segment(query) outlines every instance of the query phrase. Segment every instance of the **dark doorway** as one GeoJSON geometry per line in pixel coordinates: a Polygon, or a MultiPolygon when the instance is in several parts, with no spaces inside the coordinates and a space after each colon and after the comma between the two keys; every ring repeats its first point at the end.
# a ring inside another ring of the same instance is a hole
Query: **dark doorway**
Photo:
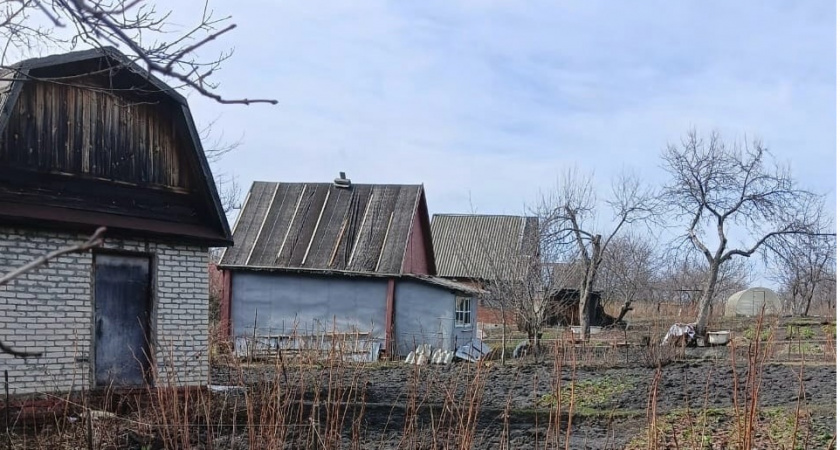
{"type": "Polygon", "coordinates": [[[149,354],[149,336],[151,304],[151,295],[150,258],[143,256],[97,254],[94,259],[95,271],[94,301],[95,335],[94,346],[95,350],[94,367],[95,385],[99,387],[112,386],[141,386],[146,383],[150,365],[149,354]]]}

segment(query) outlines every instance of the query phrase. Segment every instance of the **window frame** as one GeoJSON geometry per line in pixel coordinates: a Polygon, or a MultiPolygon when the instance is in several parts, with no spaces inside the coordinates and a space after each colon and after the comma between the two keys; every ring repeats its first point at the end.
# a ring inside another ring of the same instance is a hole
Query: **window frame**
{"type": "Polygon", "coordinates": [[[455,327],[460,328],[471,328],[473,325],[474,312],[473,311],[473,299],[470,297],[456,296],[455,301],[455,327]],[[463,308],[465,304],[467,308],[463,308]]]}

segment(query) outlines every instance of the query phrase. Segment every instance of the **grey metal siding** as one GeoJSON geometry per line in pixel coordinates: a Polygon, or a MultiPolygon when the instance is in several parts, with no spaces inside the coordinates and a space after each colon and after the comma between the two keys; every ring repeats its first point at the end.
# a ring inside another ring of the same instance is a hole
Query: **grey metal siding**
{"type": "Polygon", "coordinates": [[[435,348],[442,348],[448,350],[453,350],[458,346],[464,344],[474,337],[474,327],[455,329],[455,302],[456,294],[447,289],[411,280],[399,280],[396,285],[395,294],[395,335],[397,350],[400,355],[405,355],[420,344],[426,343],[435,348]]]}
{"type": "Polygon", "coordinates": [[[332,277],[319,277],[296,274],[233,272],[231,283],[231,323],[233,336],[253,336],[256,318],[256,335],[301,334],[313,335],[328,332],[369,332],[372,338],[384,339],[387,279],[375,279],[332,277]]]}

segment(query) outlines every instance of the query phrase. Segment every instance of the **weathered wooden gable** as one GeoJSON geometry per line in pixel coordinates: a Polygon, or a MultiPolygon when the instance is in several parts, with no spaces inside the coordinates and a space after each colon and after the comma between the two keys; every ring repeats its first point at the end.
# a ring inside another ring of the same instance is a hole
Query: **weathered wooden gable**
{"type": "Polygon", "coordinates": [[[13,72],[14,81],[0,87],[0,221],[24,222],[32,220],[70,224],[106,225],[116,229],[125,229],[194,238],[216,245],[230,242],[230,233],[186,100],[165,84],[151,76],[114,49],[106,48],[21,62],[13,72]]]}
{"type": "Polygon", "coordinates": [[[178,149],[190,145],[177,103],[163,97],[144,99],[140,96],[108,91],[108,77],[100,75],[82,78],[70,84],[35,79],[24,84],[15,104],[11,108],[8,121],[0,139],[0,162],[7,167],[53,173],[68,174],[145,186],[188,190],[196,176],[190,172],[190,166],[183,153],[178,149]]]}

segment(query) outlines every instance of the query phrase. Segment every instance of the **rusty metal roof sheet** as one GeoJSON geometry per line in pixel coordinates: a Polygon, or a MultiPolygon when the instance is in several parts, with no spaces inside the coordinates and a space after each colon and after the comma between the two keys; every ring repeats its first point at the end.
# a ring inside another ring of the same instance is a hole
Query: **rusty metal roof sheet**
{"type": "Polygon", "coordinates": [[[233,231],[234,246],[227,249],[221,260],[220,266],[247,267],[300,268],[395,274],[401,273],[412,226],[423,195],[422,185],[388,185],[354,184],[348,188],[337,187],[331,183],[300,183],[254,182],[233,231]]]}
{"type": "Polygon", "coordinates": [[[513,276],[525,267],[525,258],[537,254],[538,219],[534,217],[491,215],[437,214],[433,216],[431,225],[437,275],[442,277],[480,279],[488,280],[500,277],[513,276]]]}

